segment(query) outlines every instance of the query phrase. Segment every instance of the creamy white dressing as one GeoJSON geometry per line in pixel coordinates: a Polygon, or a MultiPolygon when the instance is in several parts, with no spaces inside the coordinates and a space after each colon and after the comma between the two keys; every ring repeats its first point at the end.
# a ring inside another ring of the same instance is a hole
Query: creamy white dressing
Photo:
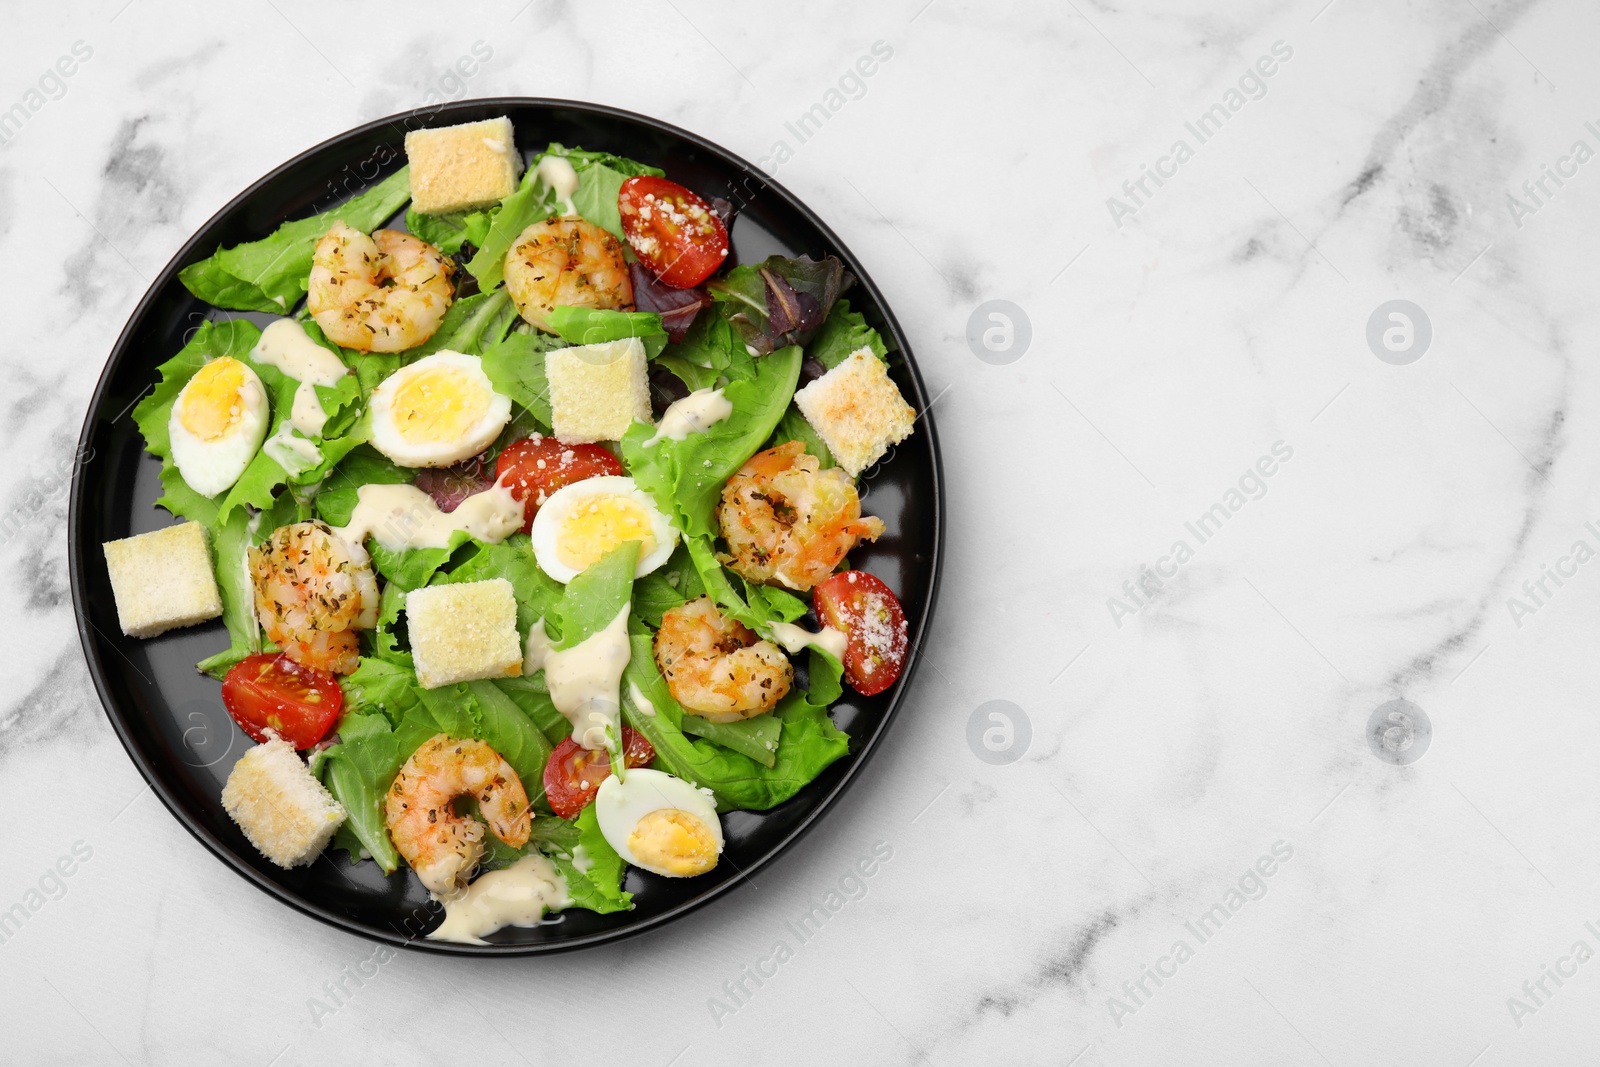
{"type": "Polygon", "coordinates": [[[348,525],[338,531],[352,544],[362,544],[369,535],[390,552],[416,548],[447,548],[453,533],[463,530],[480,542],[498,543],[522,528],[525,509],[506,486],[497,483],[490,488],[467,498],[452,512],[444,513],[426,493],[410,484],[368,484],[358,487],[358,501],[348,525]]]}
{"type": "Polygon", "coordinates": [[[530,630],[525,649],[524,674],[531,674],[543,668],[552,704],[572,723],[572,736],[584,749],[606,750],[608,737],[620,739],[620,689],[622,674],[632,655],[627,629],[628,609],[626,605],[604,629],[566,650],[553,649],[541,618],[530,630]]]}
{"type": "Polygon", "coordinates": [[[846,633],[826,625],[819,633],[812,633],[793,623],[773,622],[770,626],[773,638],[790,654],[798,653],[808,646],[814,646],[831,654],[837,659],[843,660],[848,640],[846,633]]]}
{"type": "Polygon", "coordinates": [[[641,692],[636,683],[630,680],[629,685],[629,695],[638,711],[646,717],[654,717],[656,713],[652,702],[641,692]]]}
{"type": "Polygon", "coordinates": [[[563,201],[564,214],[571,215],[577,214],[572,198],[576,191],[579,181],[576,171],[569,160],[563,156],[545,155],[535,167],[535,175],[553,190],[558,200],[563,201]]]}
{"type": "Polygon", "coordinates": [[[307,437],[320,436],[327,420],[327,416],[316,393],[316,386],[333,387],[349,372],[349,368],[331,351],[312,340],[298,321],[281,317],[268,325],[250,355],[253,360],[273,367],[299,383],[292,404],[290,424],[307,437]]]}
{"type": "Polygon", "coordinates": [[[708,388],[694,391],[687,396],[672,403],[664,413],[654,435],[643,443],[643,447],[652,447],[664,438],[680,442],[692,434],[702,432],[733,414],[733,404],[725,398],[722,388],[708,388]]]}
{"type": "Polygon", "coordinates": [[[294,476],[317,467],[323,461],[323,455],[315,443],[295,434],[291,423],[285,422],[263,442],[262,449],[265,454],[280,465],[289,475],[294,476]]]}
{"type": "Polygon", "coordinates": [[[574,869],[580,874],[587,874],[594,864],[594,859],[583,845],[579,844],[573,847],[570,861],[574,869]]]}
{"type": "Polygon", "coordinates": [[[564,877],[550,860],[537,853],[530,853],[503,870],[485,873],[458,894],[441,900],[447,914],[441,926],[427,935],[429,939],[482,945],[484,937],[507,926],[530,927],[538,925],[547,911],[565,907],[570,901],[564,877]]]}

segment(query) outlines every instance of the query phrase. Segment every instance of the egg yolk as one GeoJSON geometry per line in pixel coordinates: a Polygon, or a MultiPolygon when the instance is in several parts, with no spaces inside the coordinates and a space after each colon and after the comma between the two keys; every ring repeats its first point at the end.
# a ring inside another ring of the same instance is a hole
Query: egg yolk
{"type": "Polygon", "coordinates": [[[694,876],[707,872],[716,866],[718,855],[716,840],[704,822],[693,814],[679,809],[660,809],[647,814],[640,819],[629,839],[629,848],[641,864],[667,871],[676,876],[694,876]]]}
{"type": "Polygon", "coordinates": [[[593,496],[581,501],[560,525],[556,547],[558,557],[563,564],[579,572],[597,561],[623,541],[640,541],[640,557],[648,556],[657,546],[650,516],[638,502],[625,496],[593,496]]]}
{"type": "Polygon", "coordinates": [[[225,434],[242,417],[244,405],[242,393],[246,383],[246,367],[232,357],[221,357],[208,363],[195,374],[183,389],[179,405],[179,421],[191,434],[204,441],[216,440],[225,434]]]}
{"type": "Polygon", "coordinates": [[[453,442],[466,436],[486,415],[491,399],[490,394],[458,368],[442,366],[428,368],[411,375],[394,391],[391,401],[391,417],[396,430],[403,439],[411,443],[453,442]]]}

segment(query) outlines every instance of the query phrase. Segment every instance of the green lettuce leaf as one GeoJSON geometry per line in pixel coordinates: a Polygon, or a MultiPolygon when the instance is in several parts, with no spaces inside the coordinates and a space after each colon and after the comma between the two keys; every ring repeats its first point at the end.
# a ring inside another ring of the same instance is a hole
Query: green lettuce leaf
{"type": "Polygon", "coordinates": [[[648,359],[654,359],[667,346],[668,338],[659,314],[652,312],[623,312],[612,310],[558,306],[550,316],[550,326],[570,345],[596,344],[632,337],[640,337],[648,359]]]}
{"type": "Polygon", "coordinates": [[[241,509],[216,528],[212,538],[218,584],[223,606],[223,619],[231,640],[230,648],[207,658],[197,664],[197,669],[220,680],[232,666],[247,656],[261,651],[261,636],[254,605],[253,584],[246,565],[246,553],[251,544],[249,515],[241,509]]]}
{"type": "Polygon", "coordinates": [[[447,312],[437,331],[427,342],[402,354],[408,360],[445,350],[480,356],[485,349],[501,341],[519,317],[508,291],[502,288],[492,292],[480,293],[455,301],[447,312]]]}
{"type": "Polygon", "coordinates": [[[575,821],[580,836],[576,848],[581,848],[586,861],[584,870],[580,871],[575,861],[576,852],[562,849],[551,851],[550,858],[566,879],[571,905],[603,914],[631,910],[633,895],[621,889],[624,862],[600,832],[593,804],[583,809],[575,821]]]}
{"type": "Polygon", "coordinates": [[[715,792],[719,810],[765,810],[785,801],[848,751],[848,736],[836,728],[828,716],[826,707],[811,703],[804,692],[790,691],[771,714],[780,724],[780,738],[772,767],[707,739],[691,740],[682,729],[685,716],[656,669],[652,652],[652,635],[637,622],[631,634],[632,655],[624,676],[652,705],[654,715],[644,715],[636,705],[630,686],[624,685],[624,713],[627,725],[645,735],[657,752],[658,765],[677,776],[715,792]]]}
{"type": "Polygon", "coordinates": [[[571,648],[605,629],[618,615],[629,608],[640,543],[636,541],[624,541],[567,583],[565,596],[561,606],[561,638],[557,645],[558,650],[571,648]]]}
{"type": "Polygon", "coordinates": [[[482,368],[497,392],[508,397],[534,417],[546,433],[550,432],[552,417],[544,358],[545,351],[565,343],[543,334],[513,332],[484,352],[482,359],[482,368]]]}
{"type": "Polygon", "coordinates": [[[194,296],[217,307],[286,314],[303,298],[316,244],[336,219],[367,233],[389,219],[410,198],[409,169],[403,168],[340,206],[311,217],[285,223],[269,237],[218,251],[211,257],[182,269],[179,278],[194,296]]]}
{"type": "Polygon", "coordinates": [[[791,345],[758,361],[755,378],[729,382],[723,393],[734,409],[728,418],[682,440],[663,439],[647,447],[645,443],[655,435],[653,427],[635,421],[621,441],[624,460],[637,483],[652,495],[657,505],[690,537],[715,537],[717,529],[714,512],[725,481],[768,441],[794,394],[801,363],[801,350],[791,345]]]}
{"type": "Polygon", "coordinates": [[[887,349],[879,333],[867,324],[860,313],[851,311],[848,300],[841,299],[836,302],[817,334],[806,347],[806,354],[830,370],[844,361],[850,354],[864,347],[868,348],[881,360],[887,361],[887,349]]]}
{"type": "Polygon", "coordinates": [[[397,869],[401,860],[389,836],[384,809],[384,796],[410,752],[404,752],[386,715],[347,711],[339,725],[340,742],[316,753],[311,764],[327,788],[345,808],[349,817],[335,844],[349,851],[352,863],[358,861],[363,848],[387,875],[397,869]]]}
{"type": "Polygon", "coordinates": [[[685,714],[679,723],[683,734],[698,736],[744,755],[768,768],[773,768],[776,763],[782,723],[771,711],[748,719],[731,723],[714,723],[694,715],[685,714]]]}
{"type": "Polygon", "coordinates": [[[476,253],[466,265],[468,270],[478,281],[481,291],[490,292],[502,283],[505,256],[527,226],[556,214],[559,204],[552,189],[537,175],[535,167],[530,166],[523,175],[517,190],[503,200],[495,211],[476,253]]]}

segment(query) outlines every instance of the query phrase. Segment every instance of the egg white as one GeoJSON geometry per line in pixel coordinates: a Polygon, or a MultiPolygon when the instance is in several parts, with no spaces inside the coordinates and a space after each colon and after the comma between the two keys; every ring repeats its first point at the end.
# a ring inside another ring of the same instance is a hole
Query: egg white
{"type": "Polygon", "coordinates": [[[711,832],[719,857],[723,850],[725,841],[712,794],[668,773],[648,768],[626,770],[626,778],[608,777],[600,785],[595,802],[597,821],[603,837],[627,863],[666,877],[682,877],[642,861],[631,850],[630,838],[641,819],[652,812],[664,809],[681,810],[701,820],[711,832]]]}
{"type": "Polygon", "coordinates": [[[655,548],[647,554],[640,554],[634,577],[642,577],[663,565],[671,555],[678,542],[678,534],[666,516],[657,509],[650,495],[638,487],[632,478],[625,476],[601,476],[572,483],[551,494],[536,512],[531,531],[532,547],[539,566],[555,581],[565,584],[582,572],[560,559],[559,538],[564,526],[578,510],[599,498],[622,497],[634,502],[649,519],[655,548]]]}
{"type": "Polygon", "coordinates": [[[171,457],[185,483],[204,496],[213,497],[232,487],[247,467],[264,440],[270,419],[270,410],[265,387],[256,373],[247,365],[241,362],[244,378],[237,393],[239,416],[217,439],[206,440],[192,433],[183,423],[180,414],[195,378],[186,383],[174,403],[169,418],[169,436],[171,457]]]}
{"type": "Polygon", "coordinates": [[[372,431],[371,444],[398,465],[415,468],[448,466],[482,452],[497,438],[511,418],[511,400],[495,391],[477,356],[444,350],[420,359],[396,371],[374,389],[370,401],[372,431]],[[470,390],[487,397],[487,406],[481,417],[461,434],[448,439],[419,441],[403,437],[395,420],[394,402],[397,393],[420,375],[442,367],[454,368],[470,390]]]}

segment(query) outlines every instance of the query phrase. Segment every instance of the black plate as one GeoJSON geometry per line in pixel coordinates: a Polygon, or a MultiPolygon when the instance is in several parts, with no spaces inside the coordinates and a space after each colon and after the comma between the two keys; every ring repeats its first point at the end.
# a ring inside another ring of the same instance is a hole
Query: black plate
{"type": "Polygon", "coordinates": [[[259,856],[224,812],[218,798],[227,773],[249,742],[221,709],[219,683],[196,672],[193,664],[229,643],[220,621],[143,640],[122,637],[100,545],[172,523],[158,507],[160,462],[145,452],[129,410],[155,381],[155,368],[177,351],[200,321],[219,314],[190,295],[177,279],[178,270],[222,247],[267,236],[282,222],[325,210],[401,167],[405,131],[510,115],[524,151],[555,141],[624,155],[656,165],[706,198],[721,196],[740,208],[731,232],[734,256],[751,263],[773,253],[839,256],[858,280],[848,299],[896,347],[891,374],[910,403],[923,412],[928,400],[905,337],[875,285],[830,229],[795,197],[740,158],[690,133],[634,113],[569,101],[508,98],[467,101],[383,119],[333,138],[279,167],[225,206],[176,254],[143,298],[110,355],[85,420],[70,505],[69,550],[73,598],[88,665],[113,727],[151,788],[199,841],[251,883],[303,912],[364,937],[459,955],[514,955],[563,950],[610,941],[659,925],[715,899],[789,847],[834,803],[881,741],[908,685],[935,599],[941,547],[940,463],[931,418],[919,419],[916,433],[863,478],[865,510],[884,519],[887,532],[874,544],[852,552],[853,565],[877,574],[899,593],[908,617],[913,650],[902,678],[888,692],[869,699],[850,694],[832,710],[836,723],[852,735],[852,755],[837,762],[791,800],[766,813],[734,812],[724,816],[727,850],[715,872],[693,879],[665,879],[631,868],[624,886],[636,895],[633,911],[604,917],[574,908],[536,928],[503,930],[485,947],[420,940],[442,914],[407,870],[385,878],[372,862],[351,867],[331,852],[310,867],[285,872],[259,856]]]}

